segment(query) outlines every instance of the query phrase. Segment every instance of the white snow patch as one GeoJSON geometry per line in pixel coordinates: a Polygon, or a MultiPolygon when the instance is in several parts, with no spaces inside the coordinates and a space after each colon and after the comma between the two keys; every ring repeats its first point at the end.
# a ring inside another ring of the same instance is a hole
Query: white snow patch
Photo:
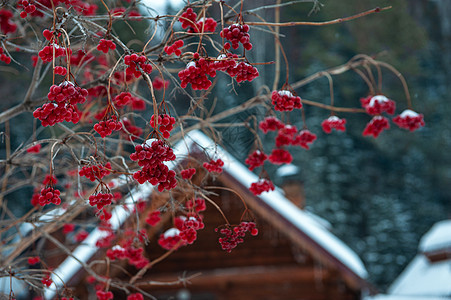
{"type": "Polygon", "coordinates": [[[395,281],[389,289],[389,294],[393,295],[410,296],[420,297],[417,299],[426,299],[431,296],[442,297],[449,297],[451,294],[451,264],[450,260],[431,263],[423,254],[418,254],[403,272],[395,281]]]}
{"type": "Polygon", "coordinates": [[[431,252],[443,249],[451,249],[451,220],[445,220],[435,224],[422,238],[419,245],[419,251],[424,252],[431,252]]]}
{"type": "Polygon", "coordinates": [[[158,141],[158,139],[153,138],[146,140],[144,144],[141,145],[151,147],[153,142],[156,141],[158,141]]]}
{"type": "Polygon", "coordinates": [[[281,177],[285,177],[294,175],[298,174],[300,169],[296,166],[292,164],[287,164],[277,169],[276,173],[276,177],[280,178],[281,177]]]}
{"type": "Polygon", "coordinates": [[[180,234],[180,231],[176,228],[171,228],[167,230],[166,230],[164,234],[164,238],[172,237],[176,236],[180,234]]]}
{"type": "Polygon", "coordinates": [[[192,66],[196,67],[196,63],[193,61],[189,62],[186,66],[186,70],[187,69],[192,66]]]}
{"type": "Polygon", "coordinates": [[[374,106],[376,102],[380,103],[383,102],[388,102],[389,100],[386,96],[382,95],[376,95],[371,98],[369,104],[367,105],[371,107],[374,106]]]}
{"type": "Polygon", "coordinates": [[[334,122],[337,121],[341,121],[339,120],[341,119],[336,116],[330,116],[328,119],[328,121],[334,122]]]}
{"type": "Polygon", "coordinates": [[[286,90],[282,90],[278,91],[279,96],[280,95],[283,96],[285,95],[289,97],[293,97],[293,95],[290,91],[286,90]]]}
{"type": "Polygon", "coordinates": [[[411,117],[413,118],[418,116],[419,114],[409,109],[407,109],[403,111],[400,115],[401,118],[411,117]]]}

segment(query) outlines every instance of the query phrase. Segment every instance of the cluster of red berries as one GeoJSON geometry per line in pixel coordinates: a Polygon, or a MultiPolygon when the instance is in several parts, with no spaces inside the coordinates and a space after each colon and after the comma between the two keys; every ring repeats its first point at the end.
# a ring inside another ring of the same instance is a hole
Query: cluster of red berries
{"type": "Polygon", "coordinates": [[[81,242],[83,241],[88,237],[89,233],[87,231],[83,230],[81,230],[81,231],[77,233],[74,237],[75,241],[77,242],[81,242]]]}
{"type": "Polygon", "coordinates": [[[52,285],[53,281],[50,276],[50,274],[47,275],[41,280],[42,284],[46,286],[46,287],[50,287],[52,285]]]}
{"type": "Polygon", "coordinates": [[[107,136],[111,135],[113,131],[118,131],[122,129],[122,123],[116,119],[118,118],[114,115],[109,118],[110,119],[100,121],[100,122],[94,125],[94,130],[99,133],[102,138],[104,138],[107,136]]]}
{"type": "Polygon", "coordinates": [[[111,48],[111,50],[115,50],[116,49],[116,45],[112,40],[102,39],[101,39],[97,47],[97,50],[100,51],[104,52],[106,54],[111,48]]]}
{"type": "Polygon", "coordinates": [[[184,44],[183,40],[178,40],[174,42],[175,43],[169,46],[165,46],[164,49],[164,51],[169,55],[171,55],[173,52],[176,56],[180,56],[182,52],[180,51],[182,50],[178,49],[185,45],[184,44]]]}
{"type": "Polygon", "coordinates": [[[56,66],[54,69],[54,73],[57,75],[65,76],[67,73],[67,68],[62,66],[56,66]]]}
{"type": "Polygon", "coordinates": [[[288,164],[292,162],[293,158],[292,156],[287,150],[283,149],[273,149],[272,152],[268,158],[271,163],[276,164],[288,164]]]}
{"type": "Polygon", "coordinates": [[[74,123],[75,125],[80,119],[80,115],[79,115],[76,107],[70,104],[62,103],[57,104],[53,103],[45,103],[42,107],[38,108],[33,112],[33,116],[41,121],[42,126],[46,127],[47,126],[52,126],[57,123],[65,121],[74,123]]]}
{"type": "Polygon", "coordinates": [[[216,29],[217,23],[214,19],[210,18],[202,18],[198,21],[196,22],[197,18],[197,14],[194,12],[192,8],[189,8],[180,16],[179,20],[182,24],[182,28],[184,29],[188,28],[188,32],[193,32],[198,33],[203,31],[204,32],[214,32],[216,29]]]}
{"type": "Polygon", "coordinates": [[[79,176],[84,176],[93,182],[97,179],[98,180],[102,180],[102,178],[110,174],[111,164],[112,163],[108,162],[104,166],[100,164],[88,166],[84,166],[79,172],[79,176]]]}
{"type": "Polygon", "coordinates": [[[85,102],[89,92],[85,89],[75,85],[69,81],[65,81],[60,84],[51,86],[47,97],[49,101],[54,101],[58,103],[64,102],[72,105],[85,102]]]}
{"type": "Polygon", "coordinates": [[[144,296],[140,293],[136,293],[132,294],[129,294],[131,295],[127,296],[127,300],[144,300],[144,296]]]}
{"type": "Polygon", "coordinates": [[[32,3],[35,1],[31,0],[19,0],[17,3],[18,8],[23,8],[24,10],[20,13],[20,17],[22,18],[26,18],[28,14],[30,14],[36,11],[36,6],[32,3]]]}
{"type": "Polygon", "coordinates": [[[224,162],[220,159],[216,159],[218,160],[211,160],[209,163],[205,162],[203,163],[203,167],[209,171],[209,172],[222,173],[223,169],[221,168],[224,166],[224,162]]]}
{"type": "Polygon", "coordinates": [[[204,199],[202,198],[197,198],[195,199],[189,199],[186,203],[186,208],[189,210],[193,210],[198,213],[198,212],[205,211],[206,209],[206,204],[204,199]]]}
{"type": "Polygon", "coordinates": [[[60,191],[50,186],[51,187],[44,188],[40,191],[39,202],[40,205],[43,206],[53,203],[53,204],[58,205],[61,203],[60,195],[60,191]]]}
{"type": "Polygon", "coordinates": [[[259,76],[259,73],[257,69],[248,63],[246,62],[241,62],[234,67],[235,68],[229,69],[228,73],[231,77],[235,77],[236,75],[236,81],[239,83],[244,81],[248,81],[250,82],[254,79],[259,76]]]}
{"type": "MultiPolygon", "coordinates": [[[[237,49],[239,46],[240,42],[246,50],[252,50],[252,45],[250,42],[249,30],[249,26],[245,24],[244,25],[238,24],[233,24],[225,28],[221,31],[220,36],[230,41],[233,49],[237,49]]],[[[230,49],[230,43],[226,42],[224,46],[225,49],[230,49]]]]}
{"type": "Polygon", "coordinates": [[[70,104],[62,103],[57,104],[53,103],[45,103],[42,107],[38,107],[33,113],[33,117],[41,121],[42,126],[52,126],[56,124],[64,121],[69,122],[76,124],[80,119],[80,115],[79,115],[76,107],[70,104]]]}
{"type": "Polygon", "coordinates": [[[119,107],[125,106],[125,105],[129,104],[132,99],[132,97],[131,93],[127,92],[122,92],[114,98],[115,104],[119,107]]]}
{"type": "Polygon", "coordinates": [[[7,56],[4,52],[4,50],[1,46],[0,48],[0,61],[2,61],[6,63],[6,64],[10,64],[11,62],[11,57],[7,56]]]}
{"type": "Polygon", "coordinates": [[[270,180],[266,179],[262,179],[255,183],[252,183],[249,189],[253,194],[257,196],[264,192],[273,191],[275,188],[273,184],[270,180]]]}
{"type": "Polygon", "coordinates": [[[332,129],[334,129],[338,131],[345,131],[346,129],[345,127],[346,121],[345,119],[341,119],[336,116],[330,116],[328,119],[324,120],[321,124],[322,128],[325,133],[331,133],[332,129]]]}
{"type": "MultiPolygon", "coordinates": [[[[158,116],[158,123],[157,121],[158,128],[161,133],[165,139],[169,138],[170,136],[170,130],[171,132],[175,123],[175,118],[170,116],[167,114],[162,114],[158,116]]],[[[150,122],[150,126],[155,129],[155,115],[152,115],[150,122]]]]}
{"type": "Polygon", "coordinates": [[[374,96],[369,96],[365,98],[361,98],[360,101],[362,106],[366,111],[368,114],[373,115],[379,115],[385,112],[391,115],[394,114],[395,110],[395,102],[387,98],[386,96],[382,95],[378,95],[374,96]]]}
{"type": "Polygon", "coordinates": [[[309,144],[313,143],[316,140],[317,136],[313,133],[308,130],[309,129],[303,129],[305,130],[301,130],[298,135],[297,135],[295,144],[300,146],[303,148],[308,150],[309,148],[309,144]]]}
{"type": "Polygon", "coordinates": [[[106,255],[112,260],[118,259],[121,260],[128,259],[129,264],[134,266],[139,269],[144,267],[148,263],[148,259],[143,256],[144,250],[143,248],[136,248],[132,245],[128,245],[124,248],[120,246],[116,245],[112,249],[108,249],[106,255]]]}
{"type": "Polygon", "coordinates": [[[177,249],[181,246],[185,245],[187,243],[181,238],[180,234],[180,230],[176,228],[171,228],[167,230],[162,234],[161,234],[158,240],[158,244],[164,249],[168,250],[177,249]]]}
{"type": "Polygon", "coordinates": [[[281,129],[285,127],[285,124],[281,121],[275,117],[269,116],[259,123],[259,127],[265,134],[269,131],[275,131],[281,129]]]}
{"type": "Polygon", "coordinates": [[[181,175],[183,179],[185,179],[189,180],[193,177],[196,172],[196,169],[194,168],[187,168],[189,169],[185,169],[180,172],[181,175]]]}
{"type": "Polygon", "coordinates": [[[181,70],[178,74],[181,81],[181,87],[185,89],[190,82],[193,89],[196,90],[206,90],[210,87],[212,83],[207,77],[208,74],[211,78],[216,76],[216,71],[212,68],[212,64],[204,58],[199,58],[199,54],[195,53],[193,57],[199,60],[189,62],[185,69],[181,70]]]}
{"type": "Polygon", "coordinates": [[[150,74],[152,72],[152,68],[151,64],[145,63],[147,62],[147,58],[145,55],[139,56],[137,54],[133,54],[131,55],[126,55],[124,58],[124,63],[129,66],[126,69],[126,74],[128,75],[132,75],[138,78],[141,76],[141,70],[146,73],[150,74]]]}
{"type": "Polygon", "coordinates": [[[309,148],[309,144],[313,143],[316,139],[316,135],[310,132],[309,130],[305,129],[299,132],[295,126],[291,125],[286,125],[278,131],[278,135],[276,137],[276,146],[278,147],[291,145],[296,146],[300,146],[308,150],[309,148]]]}
{"type": "Polygon", "coordinates": [[[28,260],[28,264],[30,265],[34,265],[40,262],[40,258],[37,256],[35,257],[29,257],[28,260]]]}
{"type": "Polygon", "coordinates": [[[205,226],[202,219],[199,215],[190,213],[187,217],[183,216],[179,216],[174,219],[174,223],[176,228],[180,231],[179,235],[185,244],[192,244],[197,238],[197,230],[203,229],[205,226]]]}
{"type": "Polygon", "coordinates": [[[191,83],[193,90],[206,90],[211,86],[212,82],[208,79],[207,75],[211,77],[215,77],[218,70],[226,72],[232,77],[236,77],[236,81],[239,83],[243,81],[251,81],[260,75],[257,69],[251,65],[245,62],[237,63],[234,59],[238,56],[221,54],[216,60],[211,60],[200,57],[198,53],[194,53],[193,57],[194,60],[187,64],[186,68],[178,73],[183,88],[186,88],[189,83],[191,83]]]}
{"type": "Polygon", "coordinates": [[[393,122],[401,128],[407,129],[411,131],[413,131],[425,125],[424,119],[422,114],[419,114],[409,109],[406,109],[399,115],[394,118],[393,117],[393,122]]]}
{"type": "Polygon", "coordinates": [[[301,109],[302,107],[301,98],[298,96],[294,96],[290,91],[286,90],[281,90],[277,91],[273,91],[271,95],[272,103],[274,105],[274,109],[278,111],[291,111],[294,109],[301,109]]]}
{"type": "MultiPolygon", "coordinates": [[[[41,59],[45,62],[50,62],[52,61],[54,56],[53,56],[55,53],[55,59],[56,57],[65,56],[66,54],[66,48],[62,47],[57,44],[52,44],[47,46],[46,46],[41,50],[40,50],[38,54],[41,59]]],[[[71,51],[69,51],[69,55],[72,55],[71,51]]]]}
{"type": "Polygon", "coordinates": [[[149,213],[146,219],[146,223],[152,226],[154,226],[158,224],[161,220],[161,216],[160,218],[161,212],[158,210],[156,210],[149,213]]]}
{"type": "Polygon", "coordinates": [[[95,292],[98,300],[110,300],[114,298],[113,292],[109,291],[108,292],[99,290],[95,292]]]}
{"type": "Polygon", "coordinates": [[[193,32],[197,33],[204,32],[215,32],[217,26],[217,22],[212,18],[202,18],[198,21],[197,21],[195,25],[188,29],[188,32],[193,32]]]}
{"type": "Polygon", "coordinates": [[[197,15],[193,10],[192,8],[188,8],[180,17],[179,20],[181,23],[182,28],[185,29],[187,28],[195,25],[197,17],[197,15]]]}
{"type": "Polygon", "coordinates": [[[216,228],[215,231],[225,236],[218,239],[221,245],[222,249],[230,253],[238,244],[243,243],[246,232],[250,232],[254,236],[258,235],[258,230],[254,222],[241,222],[240,224],[235,226],[227,225],[222,229],[216,228]]]}
{"type": "Polygon", "coordinates": [[[248,156],[245,161],[246,164],[249,165],[249,170],[251,171],[258,167],[263,165],[265,160],[269,157],[263,152],[259,150],[256,150],[248,156]]]}
{"type": "Polygon", "coordinates": [[[385,129],[389,129],[390,127],[388,119],[384,117],[380,116],[374,116],[371,121],[367,124],[363,132],[363,136],[366,136],[371,135],[375,137],[373,138],[377,138],[381,132],[385,129]]]}
{"type": "Polygon", "coordinates": [[[234,76],[230,75],[234,73],[233,69],[235,68],[237,64],[236,60],[238,59],[238,55],[229,53],[225,54],[220,54],[216,59],[213,64],[213,68],[218,71],[222,71],[227,73],[231,76],[233,77],[234,76]]]}
{"type": "Polygon", "coordinates": [[[158,185],[158,190],[160,191],[173,189],[177,184],[175,177],[175,171],[168,168],[164,163],[164,162],[176,160],[172,149],[161,140],[148,140],[144,144],[135,146],[135,152],[130,155],[130,159],[134,161],[138,161],[138,165],[142,167],[142,170],[136,171],[133,176],[141,185],[148,180],[153,185],[158,185]]]}
{"type": "Polygon", "coordinates": [[[104,206],[112,204],[113,196],[111,193],[105,193],[99,192],[101,193],[94,194],[90,196],[89,197],[89,204],[92,206],[96,206],[100,211],[104,206]]]}
{"type": "Polygon", "coordinates": [[[167,89],[168,88],[170,83],[169,80],[165,80],[160,77],[156,76],[158,77],[155,77],[153,81],[152,80],[153,88],[156,90],[162,90],[163,88],[167,89]]]}
{"type": "Polygon", "coordinates": [[[17,27],[17,25],[11,21],[12,16],[13,18],[13,13],[10,11],[4,8],[2,9],[0,9],[0,27],[1,31],[5,34],[16,31],[17,27]]]}

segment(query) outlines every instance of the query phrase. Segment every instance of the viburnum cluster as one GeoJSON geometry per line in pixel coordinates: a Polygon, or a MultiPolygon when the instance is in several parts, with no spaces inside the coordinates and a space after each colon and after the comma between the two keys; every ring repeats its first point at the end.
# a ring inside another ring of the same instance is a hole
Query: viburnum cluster
{"type": "Polygon", "coordinates": [[[226,56],[220,55],[217,60],[213,60],[202,57],[200,57],[198,53],[194,53],[193,58],[194,60],[190,62],[186,65],[186,68],[178,73],[181,83],[182,88],[186,88],[190,82],[194,90],[206,90],[210,87],[212,83],[207,76],[214,77],[216,76],[216,71],[223,71],[233,78],[235,78],[238,83],[245,81],[251,81],[258,77],[259,73],[257,69],[248,63],[243,61],[239,63],[236,62],[233,55],[226,56]]]}
{"type": "Polygon", "coordinates": [[[24,10],[20,13],[20,17],[22,18],[26,18],[28,14],[30,14],[36,11],[36,6],[32,3],[34,3],[34,0],[20,0],[17,2],[17,6],[19,9],[23,9],[24,10]]]}
{"type": "Polygon", "coordinates": [[[91,165],[87,166],[83,166],[79,173],[80,176],[84,176],[93,182],[97,180],[101,181],[104,177],[110,174],[111,166],[111,164],[112,163],[108,162],[104,165],[100,164],[91,165]]]}
{"type": "Polygon", "coordinates": [[[157,210],[149,213],[146,219],[146,223],[152,226],[154,226],[158,224],[161,220],[161,216],[160,218],[161,212],[158,210],[157,210]]]}
{"type": "Polygon", "coordinates": [[[57,123],[65,121],[74,123],[77,124],[80,118],[79,110],[75,105],[84,103],[88,94],[87,90],[78,86],[75,86],[71,81],[65,81],[58,85],[52,85],[48,94],[47,95],[47,99],[52,102],[44,104],[42,107],[36,109],[33,113],[33,116],[41,121],[42,126],[52,126],[57,123]]]}
{"type": "Polygon", "coordinates": [[[57,75],[65,76],[67,73],[67,68],[65,67],[60,66],[56,66],[54,69],[54,73],[57,75]]]}
{"type": "Polygon", "coordinates": [[[113,199],[113,194],[109,193],[110,192],[104,193],[100,192],[89,196],[89,204],[92,206],[96,206],[99,210],[103,209],[103,207],[111,204],[113,199]]]}
{"type": "Polygon", "coordinates": [[[299,96],[295,96],[288,90],[280,90],[278,91],[273,91],[271,95],[272,103],[274,105],[274,109],[277,111],[291,111],[294,109],[301,109],[302,107],[301,99],[299,96]]]}
{"type": "Polygon", "coordinates": [[[184,29],[188,28],[188,32],[193,32],[197,33],[204,32],[214,32],[216,29],[217,23],[214,19],[210,18],[202,18],[198,21],[196,21],[197,19],[197,13],[194,12],[192,8],[188,8],[179,18],[179,20],[181,23],[183,29],[184,29]]]}
{"type": "Polygon", "coordinates": [[[13,13],[9,10],[5,8],[1,8],[3,9],[0,9],[0,27],[1,31],[5,34],[11,33],[16,31],[17,27],[17,25],[13,22],[11,20],[12,16],[13,18],[13,13]]]}
{"type": "Polygon", "coordinates": [[[130,155],[130,159],[133,161],[138,161],[138,165],[142,167],[142,169],[137,171],[132,176],[141,184],[147,181],[154,185],[158,185],[158,191],[169,190],[175,188],[177,184],[175,177],[175,171],[168,168],[165,164],[165,162],[176,160],[172,149],[161,140],[147,140],[144,144],[135,146],[135,152],[130,155]]]}
{"type": "Polygon", "coordinates": [[[252,183],[249,189],[253,194],[257,196],[264,192],[266,192],[273,191],[275,188],[273,184],[270,180],[264,179],[262,179],[255,183],[252,183]]]}
{"type": "Polygon", "coordinates": [[[103,120],[98,123],[94,125],[94,130],[103,138],[110,135],[115,131],[120,131],[122,128],[122,124],[118,119],[117,121],[117,116],[113,115],[110,118],[103,120]]]}
{"type": "Polygon", "coordinates": [[[124,63],[128,66],[126,69],[126,74],[128,75],[132,75],[138,79],[141,75],[141,70],[145,73],[151,74],[152,70],[152,65],[149,63],[147,63],[147,57],[144,55],[139,56],[135,53],[130,55],[126,55],[124,58],[124,63]]]}
{"type": "Polygon", "coordinates": [[[137,248],[131,244],[131,241],[127,241],[124,246],[117,245],[107,250],[106,255],[113,261],[117,259],[119,260],[123,260],[127,259],[129,264],[134,266],[139,269],[143,267],[148,264],[149,260],[143,256],[145,250],[141,247],[137,248]]]}
{"type": "Polygon", "coordinates": [[[222,249],[230,253],[237,245],[244,242],[244,238],[247,232],[251,232],[249,233],[254,236],[258,235],[258,230],[254,222],[242,222],[238,225],[234,226],[230,225],[226,225],[221,228],[216,228],[215,231],[223,235],[223,237],[219,238],[219,242],[221,245],[222,249]]]}
{"type": "Polygon", "coordinates": [[[256,168],[260,166],[264,165],[264,162],[268,157],[265,153],[259,150],[255,150],[255,151],[251,153],[245,161],[246,164],[249,165],[249,170],[252,171],[256,168]]]}
{"type": "Polygon", "coordinates": [[[233,49],[238,49],[240,42],[246,50],[252,50],[252,44],[250,43],[249,26],[245,24],[244,25],[238,24],[233,24],[225,28],[221,31],[220,36],[226,39],[231,42],[231,45],[228,42],[224,44],[224,49],[230,49],[230,45],[233,49]]]}
{"type": "Polygon", "coordinates": [[[187,179],[188,180],[192,178],[195,174],[196,173],[196,169],[194,168],[190,168],[182,170],[181,169],[180,175],[181,175],[183,179],[187,179]]]}
{"type": "Polygon", "coordinates": [[[57,189],[55,189],[51,186],[44,188],[40,191],[39,202],[40,205],[43,206],[50,204],[54,204],[57,205],[61,204],[61,200],[60,196],[61,192],[57,189]]]}
{"type": "Polygon", "coordinates": [[[158,128],[163,137],[166,139],[170,137],[170,130],[171,132],[175,123],[175,118],[170,116],[167,114],[160,114],[158,117],[158,122],[155,122],[155,115],[152,115],[150,122],[150,127],[155,128],[158,123],[158,128]]]}
{"type": "Polygon", "coordinates": [[[116,45],[112,40],[102,39],[99,42],[98,47],[97,45],[97,50],[101,51],[106,54],[110,50],[114,50],[116,49],[116,45]]]}
{"type": "Polygon", "coordinates": [[[6,63],[6,64],[10,64],[11,62],[11,57],[7,56],[4,52],[4,50],[1,46],[0,48],[0,61],[2,61],[6,63]]]}
{"type": "Polygon", "coordinates": [[[173,54],[173,52],[176,56],[180,56],[182,52],[180,51],[182,50],[178,49],[184,46],[184,44],[183,40],[178,40],[174,42],[175,43],[169,46],[165,46],[164,49],[164,51],[169,55],[173,54]]]}
{"type": "Polygon", "coordinates": [[[381,132],[385,129],[389,129],[390,127],[388,119],[382,116],[374,116],[371,121],[367,124],[363,132],[363,136],[366,136],[371,135],[375,137],[373,138],[377,138],[381,132]]]}
{"type": "Polygon", "coordinates": [[[393,117],[393,122],[399,126],[401,128],[407,129],[411,131],[413,131],[425,125],[424,118],[422,114],[419,114],[409,109],[405,110],[399,115],[394,118],[393,117]]]}
{"type": "Polygon", "coordinates": [[[169,229],[160,235],[158,242],[161,247],[167,250],[177,249],[181,246],[184,246],[188,244],[192,244],[197,238],[197,230],[203,229],[205,225],[204,224],[201,216],[196,213],[190,213],[186,216],[179,216],[174,219],[174,227],[169,229]]]}
{"type": "Polygon", "coordinates": [[[369,96],[365,98],[361,98],[360,101],[362,106],[366,111],[368,114],[373,115],[379,115],[385,112],[391,115],[393,115],[395,111],[396,106],[395,102],[387,98],[386,96],[382,95],[376,95],[374,96],[369,96]]]}
{"type": "Polygon", "coordinates": [[[224,165],[224,163],[220,158],[216,160],[210,160],[210,162],[205,162],[203,163],[203,167],[209,171],[209,172],[222,173],[223,169],[222,168],[224,165]]]}
{"type": "Polygon", "coordinates": [[[321,123],[321,124],[323,131],[328,134],[332,132],[332,129],[334,129],[338,131],[345,131],[346,129],[345,127],[346,121],[345,119],[341,119],[338,117],[333,115],[326,119],[321,123]]]}

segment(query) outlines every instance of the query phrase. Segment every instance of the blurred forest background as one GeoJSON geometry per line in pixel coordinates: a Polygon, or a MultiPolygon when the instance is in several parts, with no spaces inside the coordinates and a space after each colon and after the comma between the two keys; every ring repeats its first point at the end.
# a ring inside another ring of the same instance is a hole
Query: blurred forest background
{"type": "MultiPolygon", "coordinates": [[[[350,0],[344,1],[322,0],[321,11],[310,14],[312,3],[299,3],[281,9],[281,21],[323,21],[347,16],[376,7],[393,6],[390,10],[341,24],[318,27],[286,27],[280,29],[281,41],[290,62],[290,82],[294,82],[318,71],[342,64],[357,54],[364,53],[391,64],[404,75],[409,85],[415,111],[425,115],[426,127],[410,134],[391,123],[392,129],[381,134],[378,139],[362,136],[362,132],[370,117],[364,114],[337,114],[347,119],[347,131],[325,135],[320,128],[321,121],[329,116],[330,112],[306,106],[307,126],[319,137],[308,151],[293,147],[294,164],[300,168],[305,188],[307,208],[329,221],[333,227],[333,232],[352,248],[363,260],[370,274],[370,280],[383,291],[396,277],[416,253],[420,237],[436,222],[450,217],[451,209],[451,146],[449,117],[451,110],[449,95],[451,91],[451,0],[350,0]]],[[[213,111],[219,112],[229,107],[237,105],[257,93],[262,84],[267,84],[271,89],[274,78],[274,65],[258,66],[261,76],[250,84],[235,85],[236,93],[231,91],[230,81],[220,79],[206,107],[213,105],[213,97],[219,97],[213,111]]],[[[0,66],[0,88],[2,95],[0,106],[2,111],[22,101],[30,76],[22,66],[0,66]]],[[[359,99],[368,95],[368,88],[357,74],[350,72],[334,77],[334,95],[337,106],[360,107],[359,99]]],[[[245,128],[232,127],[222,131],[222,144],[242,162],[254,146],[250,132],[245,128]]],[[[274,60],[274,39],[264,31],[253,28],[250,35],[256,49],[250,52],[250,60],[255,63],[274,60]]],[[[397,114],[406,108],[405,96],[399,80],[391,73],[383,71],[383,94],[397,102],[397,114]]],[[[328,104],[330,100],[328,80],[323,78],[295,91],[303,98],[314,100],[328,104]]],[[[11,120],[15,125],[11,129],[11,140],[13,150],[29,138],[34,122],[30,111],[29,119],[11,120]]],[[[7,195],[10,209],[18,216],[29,208],[32,189],[7,195]]],[[[181,94],[172,93],[174,108],[181,113],[186,113],[187,106],[181,94]]],[[[246,9],[275,2],[269,0],[247,1],[246,9]]],[[[237,123],[245,120],[256,111],[250,110],[229,120],[237,123]]],[[[274,9],[258,10],[267,21],[274,21],[274,9]]],[[[301,115],[292,113],[289,121],[302,129],[301,115]]],[[[274,136],[268,135],[265,141],[265,150],[270,151],[274,144],[274,136]]],[[[279,178],[274,178],[276,170],[268,167],[268,172],[275,183],[280,183],[279,178]]],[[[4,139],[1,139],[0,157],[5,158],[4,139]]],[[[257,20],[251,16],[244,15],[245,20],[257,20]]],[[[32,62],[28,57],[26,65],[30,68],[32,62]]],[[[43,84],[43,96],[49,85],[43,84]]],[[[284,70],[279,87],[283,84],[284,70]]],[[[6,130],[2,123],[0,132],[6,130]]]]}

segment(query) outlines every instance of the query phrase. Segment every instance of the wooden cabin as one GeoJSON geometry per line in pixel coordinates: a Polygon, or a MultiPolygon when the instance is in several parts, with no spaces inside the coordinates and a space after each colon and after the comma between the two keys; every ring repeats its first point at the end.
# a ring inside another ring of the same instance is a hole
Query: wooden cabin
{"type": "MultiPolygon", "coordinates": [[[[242,199],[251,212],[244,217],[256,221],[259,232],[257,236],[246,236],[244,242],[228,253],[222,249],[218,242],[219,234],[214,230],[225,223],[221,213],[208,202],[204,217],[205,228],[198,231],[197,240],[191,245],[183,246],[145,272],[140,280],[135,285],[159,299],[307,299],[311,300],[318,299],[360,299],[372,289],[366,280],[367,273],[359,257],[347,246],[330,232],[322,219],[303,210],[285,197],[281,189],[255,196],[248,189],[251,183],[258,180],[257,176],[199,131],[186,134],[185,139],[174,147],[178,160],[176,165],[193,165],[193,161],[207,161],[207,157],[220,157],[225,163],[221,175],[204,177],[203,169],[199,164],[195,165],[198,171],[194,181],[203,179],[202,186],[208,186],[209,197],[222,211],[232,223],[239,223],[245,210],[242,199]],[[178,282],[178,284],[155,284],[158,282],[178,282]]],[[[87,297],[94,291],[85,284],[86,274],[80,264],[104,259],[105,252],[97,250],[94,245],[103,233],[96,228],[73,253],[74,258],[68,256],[55,270],[54,282],[60,287],[62,281],[87,297]]],[[[146,211],[151,211],[167,200],[168,194],[156,193],[150,184],[143,184],[134,191],[134,199],[145,198],[150,201],[146,211]]],[[[151,241],[146,248],[146,257],[152,260],[167,252],[156,243],[158,236],[171,225],[169,220],[147,230],[151,241]]],[[[130,216],[130,210],[118,205],[113,211],[112,228],[117,230],[127,222],[135,222],[130,216]]],[[[109,268],[109,277],[129,279],[120,268],[109,268]]],[[[45,296],[49,299],[55,297],[55,285],[46,290],[45,296]]],[[[126,295],[120,290],[113,290],[116,299],[125,299],[126,295]]],[[[138,271],[134,267],[123,265],[132,275],[138,271]]],[[[173,194],[174,201],[187,195],[173,194]]],[[[140,222],[144,222],[146,213],[142,215],[140,222]]],[[[132,203],[126,199],[124,203],[132,203]]]]}

